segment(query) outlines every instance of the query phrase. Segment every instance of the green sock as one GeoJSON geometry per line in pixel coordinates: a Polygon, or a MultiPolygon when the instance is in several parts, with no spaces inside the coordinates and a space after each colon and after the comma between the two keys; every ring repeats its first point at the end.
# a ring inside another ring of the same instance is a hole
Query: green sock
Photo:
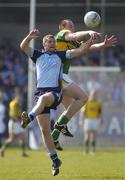
{"type": "Polygon", "coordinates": [[[68,123],[69,120],[63,113],[59,118],[57,122],[58,125],[64,125],[68,123]]]}
{"type": "Polygon", "coordinates": [[[52,137],[54,142],[58,140],[60,133],[58,130],[54,129],[52,133],[52,137]]]}
{"type": "Polygon", "coordinates": [[[85,140],[85,150],[87,154],[89,150],[89,140],[85,140]]]}
{"type": "Polygon", "coordinates": [[[20,145],[22,152],[25,152],[25,144],[21,144],[21,147],[20,145]]]}
{"type": "Polygon", "coordinates": [[[93,152],[95,152],[96,142],[94,139],[91,144],[92,144],[93,152]]]}
{"type": "Polygon", "coordinates": [[[3,151],[7,148],[8,144],[6,141],[2,146],[1,149],[3,151]]]}
{"type": "MultiPolygon", "coordinates": [[[[57,122],[57,123],[59,126],[67,124],[69,120],[68,119],[63,113],[59,118],[57,122]]],[[[54,141],[57,141],[59,137],[60,133],[58,130],[54,129],[52,133],[52,137],[54,141]]]]}

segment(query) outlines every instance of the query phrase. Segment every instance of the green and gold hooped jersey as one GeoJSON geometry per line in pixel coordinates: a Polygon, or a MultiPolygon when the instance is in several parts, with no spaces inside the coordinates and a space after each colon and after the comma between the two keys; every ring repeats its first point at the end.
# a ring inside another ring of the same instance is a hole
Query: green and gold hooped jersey
{"type": "Polygon", "coordinates": [[[10,118],[15,119],[19,119],[21,116],[22,111],[21,107],[18,102],[14,99],[9,103],[9,114],[10,118]]]}
{"type": "MultiPolygon", "coordinates": [[[[76,41],[67,41],[65,40],[65,36],[67,33],[71,33],[72,32],[66,29],[63,30],[59,32],[55,35],[56,43],[56,50],[59,51],[74,49],[78,48],[80,46],[80,42],[76,41]]],[[[71,60],[67,61],[65,61],[63,67],[63,73],[68,74],[70,65],[71,65],[71,60]]]]}
{"type": "Polygon", "coordinates": [[[102,106],[101,102],[100,102],[97,100],[90,100],[92,101],[88,101],[85,107],[85,114],[86,118],[93,119],[98,119],[100,116],[102,110],[102,106]]]}

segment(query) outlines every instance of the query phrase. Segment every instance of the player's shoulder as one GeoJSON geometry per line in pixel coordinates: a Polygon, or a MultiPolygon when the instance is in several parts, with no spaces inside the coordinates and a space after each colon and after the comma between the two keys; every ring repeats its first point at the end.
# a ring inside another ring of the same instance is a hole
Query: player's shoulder
{"type": "Polygon", "coordinates": [[[17,103],[15,99],[12,99],[9,104],[11,105],[9,106],[13,106],[17,103]]]}
{"type": "Polygon", "coordinates": [[[71,33],[71,31],[67,29],[64,29],[59,32],[66,33],[71,33]]]}
{"type": "Polygon", "coordinates": [[[97,106],[102,106],[102,102],[100,100],[96,100],[95,102],[97,106]]]}
{"type": "Polygon", "coordinates": [[[34,63],[36,63],[36,61],[40,56],[44,54],[44,52],[37,49],[32,49],[32,54],[31,58],[34,63]]]}
{"type": "Polygon", "coordinates": [[[58,34],[62,34],[71,33],[71,31],[67,29],[64,29],[60,31],[59,30],[58,34]]]}
{"type": "Polygon", "coordinates": [[[42,56],[40,55],[44,54],[44,52],[37,49],[33,49],[33,54],[36,55],[38,56],[36,57],[42,56]]]}
{"type": "Polygon", "coordinates": [[[62,39],[63,40],[66,34],[72,33],[71,32],[71,31],[67,29],[64,29],[60,31],[55,35],[55,39],[57,40],[61,40],[62,39]]]}

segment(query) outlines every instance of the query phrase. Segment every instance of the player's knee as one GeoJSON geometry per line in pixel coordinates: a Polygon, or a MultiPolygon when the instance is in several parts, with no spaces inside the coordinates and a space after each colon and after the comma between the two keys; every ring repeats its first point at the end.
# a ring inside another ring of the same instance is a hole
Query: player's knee
{"type": "Polygon", "coordinates": [[[43,95],[39,97],[38,103],[44,103],[46,101],[46,97],[47,96],[43,95]]]}
{"type": "Polygon", "coordinates": [[[42,96],[44,95],[40,96],[38,102],[41,102],[42,101],[44,96],[42,96]]]}

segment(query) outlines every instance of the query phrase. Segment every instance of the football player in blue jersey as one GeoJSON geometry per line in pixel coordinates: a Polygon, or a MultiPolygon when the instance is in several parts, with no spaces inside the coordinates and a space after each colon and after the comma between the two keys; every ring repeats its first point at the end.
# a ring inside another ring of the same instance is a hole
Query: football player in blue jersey
{"type": "Polygon", "coordinates": [[[56,51],[56,43],[55,39],[53,35],[46,35],[43,39],[43,43],[44,51],[40,51],[32,48],[29,45],[30,41],[35,38],[39,37],[39,32],[36,28],[28,34],[21,43],[20,46],[23,52],[27,54],[32,60],[35,64],[36,68],[37,82],[37,89],[35,93],[35,96],[36,104],[31,111],[31,112],[28,113],[25,111],[22,113],[21,122],[22,127],[24,128],[32,121],[36,118],[38,122],[41,131],[43,135],[44,141],[48,151],[48,153],[50,157],[53,162],[52,167],[52,175],[54,176],[58,174],[59,172],[59,168],[61,164],[61,160],[59,159],[57,154],[55,148],[51,134],[50,121],[50,109],[54,109],[58,106],[61,101],[62,93],[62,64],[70,59],[74,57],[76,57],[80,56],[85,53],[95,40],[95,36],[93,34],[87,42],[83,44],[78,48],[65,51],[56,51]]]}

